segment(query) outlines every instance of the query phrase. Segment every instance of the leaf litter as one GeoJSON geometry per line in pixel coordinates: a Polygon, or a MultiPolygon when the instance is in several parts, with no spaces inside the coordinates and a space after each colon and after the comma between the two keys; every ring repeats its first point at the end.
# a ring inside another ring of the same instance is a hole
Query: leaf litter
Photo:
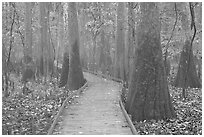
{"type": "Polygon", "coordinates": [[[5,135],[43,135],[47,134],[48,131],[51,125],[54,120],[55,115],[57,114],[63,102],[71,93],[72,92],[69,92],[63,88],[59,88],[53,83],[57,83],[57,81],[50,83],[45,84],[32,82],[28,83],[29,92],[25,95],[26,94],[22,94],[22,84],[21,84],[19,79],[15,79],[15,91],[11,92],[10,96],[6,98],[2,98],[2,134],[5,135]]]}

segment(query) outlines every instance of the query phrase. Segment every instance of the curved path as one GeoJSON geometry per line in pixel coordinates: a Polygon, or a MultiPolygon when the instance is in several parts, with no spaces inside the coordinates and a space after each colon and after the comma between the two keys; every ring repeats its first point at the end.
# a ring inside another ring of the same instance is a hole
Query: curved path
{"type": "Polygon", "coordinates": [[[123,134],[127,135],[132,133],[124,116],[119,105],[119,95],[120,95],[119,91],[121,88],[118,83],[101,78],[89,73],[84,73],[85,78],[88,80],[89,87],[83,92],[78,96],[75,97],[71,102],[71,104],[67,105],[63,112],[61,117],[52,134],[78,134],[76,135],[84,134],[88,135],[93,134],[97,135],[102,134],[123,134]]]}

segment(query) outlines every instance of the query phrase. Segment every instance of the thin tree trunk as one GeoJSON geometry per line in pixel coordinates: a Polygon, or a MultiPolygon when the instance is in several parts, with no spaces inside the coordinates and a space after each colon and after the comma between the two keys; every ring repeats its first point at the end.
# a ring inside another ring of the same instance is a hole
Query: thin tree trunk
{"type": "Polygon", "coordinates": [[[101,30],[101,45],[100,50],[99,63],[99,67],[103,74],[105,73],[105,58],[106,58],[104,53],[105,43],[105,35],[104,30],[101,30]]]}
{"type": "Polygon", "coordinates": [[[96,71],[96,54],[95,56],[96,52],[96,45],[97,45],[96,41],[96,37],[94,37],[93,40],[93,58],[92,67],[93,71],[96,71]]]}
{"type": "Polygon", "coordinates": [[[32,59],[32,26],[31,28],[32,24],[31,26],[32,19],[31,8],[31,4],[33,3],[29,2],[27,2],[25,3],[26,7],[26,13],[25,11],[26,15],[25,20],[26,21],[25,36],[25,44],[26,42],[24,49],[24,57],[31,57],[32,59]]]}

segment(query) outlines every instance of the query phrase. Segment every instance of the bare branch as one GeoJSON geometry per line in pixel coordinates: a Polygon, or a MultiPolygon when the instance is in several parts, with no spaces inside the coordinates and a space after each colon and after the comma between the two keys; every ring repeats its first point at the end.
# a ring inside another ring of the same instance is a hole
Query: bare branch
{"type": "Polygon", "coordinates": [[[191,15],[191,31],[194,27],[194,32],[191,42],[191,47],[192,49],[192,45],[196,34],[196,30],[195,19],[194,6],[193,7],[192,2],[189,2],[189,4],[191,15]]]}

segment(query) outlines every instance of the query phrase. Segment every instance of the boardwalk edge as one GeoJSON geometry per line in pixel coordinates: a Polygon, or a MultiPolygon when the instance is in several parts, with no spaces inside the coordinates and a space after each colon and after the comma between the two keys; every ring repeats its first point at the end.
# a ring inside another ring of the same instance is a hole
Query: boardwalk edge
{"type": "Polygon", "coordinates": [[[119,103],[124,116],[125,116],[126,120],[128,123],[130,127],[133,134],[134,135],[138,135],[137,131],[136,131],[135,127],[132,122],[132,121],[126,111],[122,102],[121,97],[120,98],[119,103]]]}
{"type": "Polygon", "coordinates": [[[67,101],[69,101],[72,97],[85,89],[88,85],[88,81],[86,81],[86,82],[82,87],[77,90],[73,91],[73,93],[70,93],[72,94],[68,96],[63,103],[59,110],[58,114],[56,115],[52,124],[48,131],[47,135],[51,135],[58,120],[60,115],[61,115],[62,112],[67,101]]]}

